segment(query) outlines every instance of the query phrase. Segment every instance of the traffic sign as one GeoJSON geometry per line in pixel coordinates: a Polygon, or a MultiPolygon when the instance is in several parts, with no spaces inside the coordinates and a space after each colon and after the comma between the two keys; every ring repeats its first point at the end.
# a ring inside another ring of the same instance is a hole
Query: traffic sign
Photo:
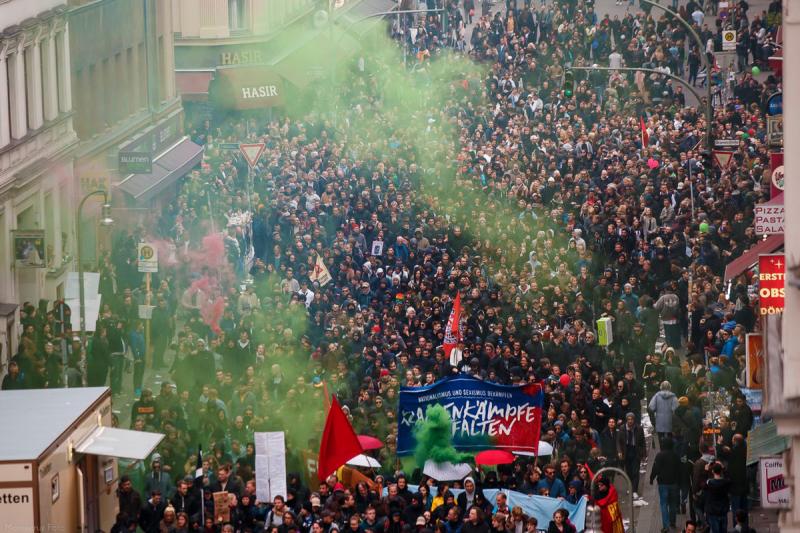
{"type": "Polygon", "coordinates": [[[251,143],[249,144],[240,144],[239,148],[251,168],[256,166],[265,149],[265,143],[251,143]]]}
{"type": "Polygon", "coordinates": [[[712,153],[714,161],[720,169],[726,169],[733,160],[733,156],[734,152],[730,151],[714,150],[712,153]]]}
{"type": "Polygon", "coordinates": [[[219,145],[219,149],[222,150],[240,150],[240,144],[238,143],[220,143],[219,145]]]}
{"type": "Polygon", "coordinates": [[[158,253],[157,249],[154,245],[147,243],[138,243],[138,271],[144,273],[149,273],[158,272],[158,253]]]}
{"type": "Polygon", "coordinates": [[[716,139],[714,143],[716,147],[724,148],[725,147],[739,147],[739,139],[716,139]]]}
{"type": "Polygon", "coordinates": [[[736,30],[722,30],[722,51],[736,51],[736,30]]]}

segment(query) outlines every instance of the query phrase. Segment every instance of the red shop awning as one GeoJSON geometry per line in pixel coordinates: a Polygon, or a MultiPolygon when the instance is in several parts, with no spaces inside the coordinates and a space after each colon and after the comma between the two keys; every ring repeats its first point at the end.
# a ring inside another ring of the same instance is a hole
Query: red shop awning
{"type": "Polygon", "coordinates": [[[184,100],[204,100],[208,99],[209,85],[214,75],[213,71],[178,71],[176,74],[176,86],[178,93],[182,96],[184,100]]]}
{"type": "Polygon", "coordinates": [[[739,257],[727,265],[724,274],[724,282],[727,283],[756,265],[760,254],[768,254],[774,252],[783,246],[784,242],[784,235],[770,235],[765,239],[761,240],[739,257]]]}

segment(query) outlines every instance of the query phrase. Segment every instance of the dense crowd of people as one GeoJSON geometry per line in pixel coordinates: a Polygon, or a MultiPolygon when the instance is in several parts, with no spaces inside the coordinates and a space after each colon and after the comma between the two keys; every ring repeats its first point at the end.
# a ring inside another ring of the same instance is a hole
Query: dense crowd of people
{"type": "MultiPolygon", "coordinates": [[[[458,533],[574,531],[565,510],[558,510],[548,525],[481,494],[484,488],[506,489],[572,501],[588,494],[590,473],[604,466],[621,466],[640,493],[640,468],[648,453],[642,414],[651,422],[659,451],[647,475],[657,482],[663,529],[678,527],[677,515],[724,533],[731,510],[738,525],[747,524],[749,486],[745,438],[755,419],[743,396],[745,335],[758,327],[747,274],[723,286],[723,268],[757,241],[751,225],[754,204],[768,199],[769,160],[764,106],[780,82],[770,75],[763,83],[745,71],[737,76],[730,101],[714,109],[713,135],[739,139],[731,168],[715,169],[700,152],[706,127],[703,113],[687,103],[681,88],[664,76],[576,71],[574,95],[564,93],[564,65],[645,66],[708,84],[699,55],[713,51],[722,23],[710,30],[693,0],[679,9],[710,45],[698,51],[679,24],[665,16],[631,8],[624,18],[601,16],[587,0],[507,7],[498,13],[468,0],[447,5],[448,34],[438,16],[423,17],[392,29],[418,61],[409,80],[421,105],[407,108],[382,85],[393,65],[353,70],[335,118],[322,112],[299,117],[229,116],[193,117],[187,133],[206,148],[203,166],[185,178],[180,194],[149,227],[120,231],[99,263],[102,310],[84,360],[62,301],[50,309],[24,306],[20,347],[3,382],[3,389],[109,384],[118,395],[132,378],[135,396],[129,427],[167,435],[149,461],[121,465],[119,531],[223,531],[407,533],[413,530],[458,533]],[[555,448],[552,457],[526,458],[453,484],[437,483],[396,455],[399,388],[421,386],[458,372],[501,384],[541,383],[545,393],[541,439],[555,448]],[[371,481],[347,487],[335,475],[318,485],[307,475],[306,458],[318,449],[326,392],[339,397],[356,431],[384,441],[371,481]],[[256,498],[254,431],[286,431],[290,472],[287,495],[265,503],[256,498]],[[146,329],[137,312],[147,293],[136,263],[136,244],[143,240],[159,242],[162,260],[153,288],[149,337],[153,368],[169,375],[156,394],[146,386],[146,329]],[[267,143],[259,164],[250,174],[241,155],[219,149],[219,143],[245,140],[267,143]],[[457,292],[465,311],[458,345],[448,356],[442,348],[446,324],[457,292]],[[705,403],[720,390],[731,395],[726,415],[710,422],[705,403]],[[213,491],[232,494],[227,525],[214,523],[213,491]],[[600,346],[595,325],[603,317],[612,321],[613,342],[600,346]],[[201,446],[204,491],[193,480],[201,446]],[[460,71],[466,56],[479,67],[460,71]],[[320,279],[319,257],[331,278],[320,279]]],[[[774,11],[753,15],[742,0],[730,19],[756,36],[751,58],[763,64],[763,49],[778,23],[774,11]]]]}

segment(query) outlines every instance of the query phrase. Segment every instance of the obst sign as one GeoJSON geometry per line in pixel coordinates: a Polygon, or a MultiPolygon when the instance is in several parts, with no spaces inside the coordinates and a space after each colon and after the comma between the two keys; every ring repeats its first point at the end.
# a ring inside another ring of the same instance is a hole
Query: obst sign
{"type": "Polygon", "coordinates": [[[759,301],[760,313],[761,315],[782,313],[784,308],[785,288],[785,259],[784,254],[766,254],[759,256],[759,301]]]}

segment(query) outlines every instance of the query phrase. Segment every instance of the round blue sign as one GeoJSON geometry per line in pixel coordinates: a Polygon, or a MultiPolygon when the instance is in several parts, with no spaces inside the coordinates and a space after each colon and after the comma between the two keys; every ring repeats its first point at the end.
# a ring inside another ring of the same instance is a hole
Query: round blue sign
{"type": "Polygon", "coordinates": [[[778,92],[769,97],[767,104],[767,113],[771,116],[778,115],[782,115],[782,92],[778,92]]]}

